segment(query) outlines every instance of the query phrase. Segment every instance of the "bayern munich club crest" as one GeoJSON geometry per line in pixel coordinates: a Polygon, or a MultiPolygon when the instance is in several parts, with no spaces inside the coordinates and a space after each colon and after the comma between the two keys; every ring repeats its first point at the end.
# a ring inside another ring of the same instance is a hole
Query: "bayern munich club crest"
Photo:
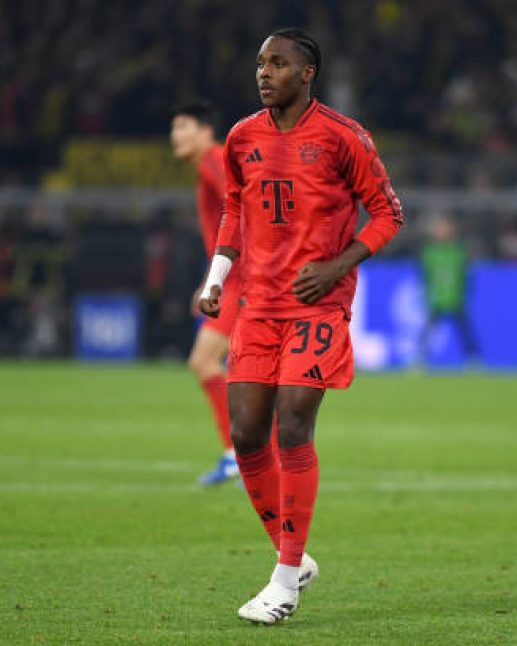
{"type": "Polygon", "coordinates": [[[318,159],[322,151],[322,147],[315,143],[306,143],[299,146],[299,153],[301,161],[307,164],[314,164],[318,159]]]}

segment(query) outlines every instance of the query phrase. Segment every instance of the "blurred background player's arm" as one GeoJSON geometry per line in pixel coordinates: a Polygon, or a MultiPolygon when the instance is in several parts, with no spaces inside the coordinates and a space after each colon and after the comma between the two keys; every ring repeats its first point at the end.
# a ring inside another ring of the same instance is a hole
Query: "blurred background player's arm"
{"type": "Polygon", "coordinates": [[[240,255],[241,247],[241,234],[240,230],[241,204],[242,176],[240,167],[237,160],[232,151],[233,137],[233,133],[229,133],[223,154],[226,186],[224,205],[224,211],[219,230],[216,248],[216,254],[220,254],[229,258],[233,261],[240,255]]]}
{"type": "Polygon", "coordinates": [[[225,205],[218,236],[216,251],[206,280],[199,299],[199,310],[209,316],[218,317],[220,310],[219,298],[226,278],[231,269],[233,262],[240,254],[241,245],[240,226],[241,200],[241,180],[240,169],[235,160],[231,158],[231,133],[224,148],[224,163],[226,183],[225,205]]]}
{"type": "MultiPolygon", "coordinates": [[[[199,180],[212,190],[213,194],[218,196],[220,203],[223,204],[224,200],[225,181],[224,178],[224,168],[217,160],[213,155],[207,155],[203,162],[199,164],[198,169],[199,180]]],[[[199,304],[200,296],[207,279],[209,272],[209,268],[207,268],[199,285],[194,292],[191,299],[191,314],[195,317],[200,314],[199,304]]]]}

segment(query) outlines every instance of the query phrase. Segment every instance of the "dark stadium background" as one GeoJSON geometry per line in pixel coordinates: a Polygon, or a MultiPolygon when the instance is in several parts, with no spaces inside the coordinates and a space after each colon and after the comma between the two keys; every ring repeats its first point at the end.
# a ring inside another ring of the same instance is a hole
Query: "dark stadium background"
{"type": "MultiPolygon", "coordinates": [[[[517,258],[517,155],[517,22],[514,3],[502,0],[431,0],[408,3],[392,0],[237,3],[229,1],[141,2],[84,0],[19,1],[0,5],[0,357],[59,357],[79,354],[77,335],[77,301],[85,294],[135,296],[139,313],[138,356],[184,358],[192,341],[193,327],[188,311],[189,296],[201,276],[205,262],[196,226],[192,170],[172,161],[168,146],[168,123],[172,104],[194,95],[211,99],[221,111],[221,139],[235,121],[259,107],[254,81],[254,59],[262,38],[275,27],[290,25],[307,27],[323,45],[324,63],[318,86],[319,99],[362,122],[372,132],[404,203],[408,225],[382,256],[389,259],[418,259],[432,219],[442,215],[454,219],[471,263],[499,263],[507,269],[505,288],[515,292],[503,305],[513,324],[517,315],[515,265],[517,258]]],[[[484,324],[480,312],[491,310],[490,302],[471,307],[468,314],[475,336],[484,324]]],[[[517,365],[516,335],[506,339],[510,360],[499,362],[505,368],[517,365]]],[[[422,361],[416,351],[404,366],[422,361]]],[[[503,324],[499,334],[507,335],[512,326],[503,324]]],[[[501,317],[501,302],[491,319],[501,317]]],[[[475,365],[487,364],[477,355],[475,365]]]]}

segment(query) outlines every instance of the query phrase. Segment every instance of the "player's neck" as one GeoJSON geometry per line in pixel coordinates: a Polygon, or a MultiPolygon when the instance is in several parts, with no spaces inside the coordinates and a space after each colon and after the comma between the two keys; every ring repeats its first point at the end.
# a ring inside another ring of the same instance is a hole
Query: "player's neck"
{"type": "Polygon", "coordinates": [[[192,163],[197,167],[201,162],[209,150],[215,145],[215,141],[211,140],[204,143],[198,147],[194,153],[191,158],[192,163]]]}
{"type": "Polygon", "coordinates": [[[308,108],[312,100],[311,97],[304,96],[288,106],[280,107],[273,107],[271,111],[272,116],[277,126],[280,131],[288,131],[295,127],[301,117],[308,108]]]}

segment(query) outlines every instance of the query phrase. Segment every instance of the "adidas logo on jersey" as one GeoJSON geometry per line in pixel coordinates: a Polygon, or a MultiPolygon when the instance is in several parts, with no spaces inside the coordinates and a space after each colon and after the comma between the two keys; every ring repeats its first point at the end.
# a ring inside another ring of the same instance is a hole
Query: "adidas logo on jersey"
{"type": "Polygon", "coordinates": [[[303,377],[321,380],[323,379],[319,366],[316,364],[306,372],[303,375],[303,377]]]}
{"type": "Polygon", "coordinates": [[[260,152],[258,148],[256,148],[246,157],[245,162],[248,163],[254,162],[258,162],[262,161],[262,157],[260,152]]]}

